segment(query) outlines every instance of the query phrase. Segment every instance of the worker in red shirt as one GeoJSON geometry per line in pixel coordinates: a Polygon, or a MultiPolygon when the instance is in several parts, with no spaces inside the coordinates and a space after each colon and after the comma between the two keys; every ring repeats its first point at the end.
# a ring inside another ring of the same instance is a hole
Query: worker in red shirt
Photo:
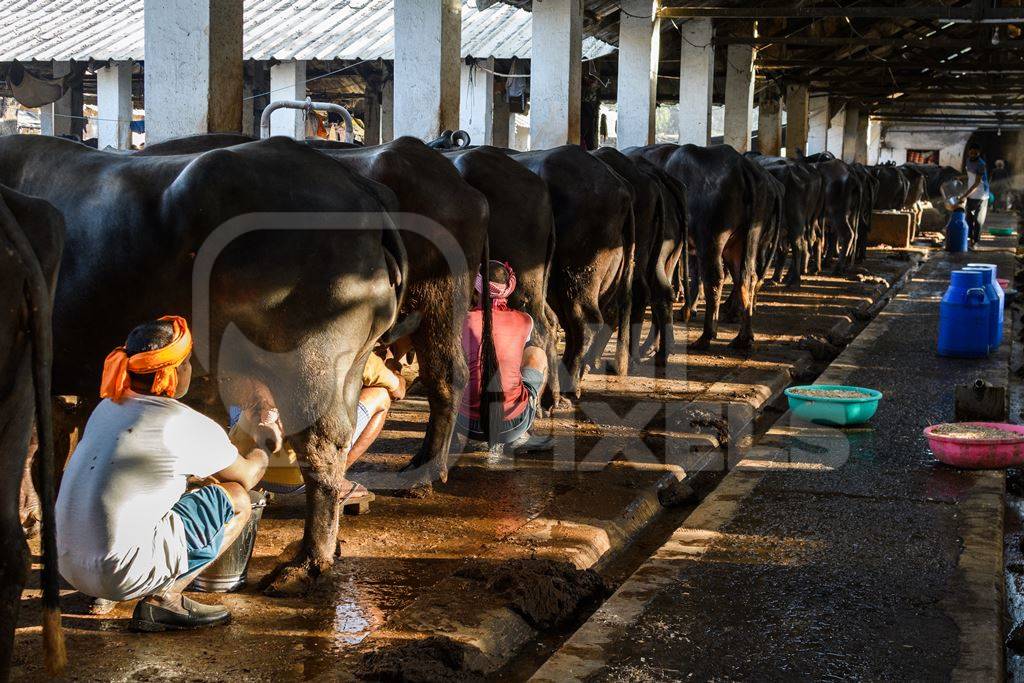
{"type": "MultiPolygon", "coordinates": [[[[493,332],[492,336],[503,400],[503,420],[500,427],[494,428],[496,442],[513,451],[547,450],[553,447],[553,438],[531,436],[530,430],[539,411],[539,397],[545,385],[548,370],[546,356],[542,349],[530,344],[534,321],[528,313],[508,308],[508,299],[516,288],[516,278],[511,266],[491,260],[488,266],[488,282],[493,332]]],[[[483,371],[483,311],[480,303],[483,298],[483,278],[478,274],[476,278],[476,304],[469,313],[463,327],[462,344],[471,376],[462,399],[458,419],[459,432],[478,442],[488,440],[480,419],[481,392],[483,371]]]]}

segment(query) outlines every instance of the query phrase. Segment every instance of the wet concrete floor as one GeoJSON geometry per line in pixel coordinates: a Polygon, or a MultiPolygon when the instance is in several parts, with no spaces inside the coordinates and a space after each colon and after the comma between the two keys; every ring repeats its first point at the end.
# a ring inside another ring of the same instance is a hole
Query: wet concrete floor
{"type": "MultiPolygon", "coordinates": [[[[85,597],[68,590],[64,599],[70,680],[90,680],[313,680],[347,678],[364,639],[423,591],[484,554],[492,562],[495,547],[538,515],[557,515],[560,501],[592,501],[594,511],[628,505],[634,490],[652,484],[659,471],[604,466],[599,459],[576,469],[603,435],[617,435],[616,451],[650,451],[663,460],[667,444],[689,431],[716,431],[654,419],[624,426],[612,420],[644,400],[672,404],[698,400],[710,405],[761,405],[767,384],[799,362],[809,365],[809,354],[798,346],[806,335],[826,336],[838,323],[851,322],[855,308],[867,305],[878,292],[879,276],[890,283],[909,267],[906,259],[887,251],[873,250],[866,267],[874,276],[810,277],[799,292],[767,287],[760,296],[754,326],[759,348],[750,356],[725,348],[738,328],[723,324],[721,339],[708,353],[686,353],[683,340],[694,341],[700,334],[699,320],[688,327],[676,324],[677,343],[664,379],[642,366],[627,380],[591,374],[584,385],[589,406],[578,407],[576,416],[560,415],[539,422],[539,430],[552,430],[569,459],[555,467],[551,455],[492,461],[482,453],[467,457],[454,468],[447,484],[437,485],[432,496],[422,499],[379,495],[368,515],[343,519],[339,562],[313,594],[303,599],[266,598],[251,588],[232,595],[189,594],[200,601],[224,603],[233,611],[233,624],[215,631],[141,635],[126,631],[133,604],[121,604],[113,613],[100,617],[87,614],[85,597]],[[595,410],[603,402],[612,412],[595,410]]],[[[376,477],[401,468],[422,438],[425,416],[423,403],[414,399],[397,405],[379,442],[353,475],[373,487],[376,477]]],[[[302,499],[281,499],[269,509],[260,529],[249,578],[254,583],[271,570],[281,550],[301,536],[302,499]]],[[[14,665],[15,680],[41,680],[38,592],[32,587],[25,592],[14,665]]],[[[497,556],[529,556],[529,547],[509,546],[497,556]]]]}
{"type": "Polygon", "coordinates": [[[874,419],[864,428],[822,430],[784,418],[751,455],[750,472],[734,473],[687,521],[536,674],[536,680],[926,680],[960,678],[991,680],[1001,673],[1001,557],[1002,473],[959,471],[935,462],[921,431],[926,425],[953,420],[953,387],[981,377],[1006,384],[1008,348],[986,360],[942,359],[935,354],[939,300],[955,265],[966,260],[998,263],[1001,277],[1012,278],[1015,265],[1010,238],[985,242],[990,251],[948,258],[936,253],[901,294],[830,368],[822,380],[876,388],[886,394],[874,419]]]}

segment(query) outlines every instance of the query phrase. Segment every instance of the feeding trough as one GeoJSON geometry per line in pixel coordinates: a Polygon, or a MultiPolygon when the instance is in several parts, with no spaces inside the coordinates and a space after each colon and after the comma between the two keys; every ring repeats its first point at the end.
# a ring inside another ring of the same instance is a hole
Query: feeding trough
{"type": "Polygon", "coordinates": [[[1016,234],[1015,228],[1011,227],[990,227],[986,229],[991,235],[1000,236],[1012,236],[1016,234]]]}
{"type": "Polygon", "coordinates": [[[868,421],[875,414],[879,402],[883,394],[877,390],[861,387],[841,385],[805,385],[787,388],[785,391],[791,412],[799,418],[813,423],[840,426],[861,424],[868,421]]]}
{"type": "Polygon", "coordinates": [[[1012,467],[1024,464],[1024,426],[1005,423],[983,422],[965,422],[933,425],[923,429],[934,456],[943,463],[960,468],[979,469],[1012,467]]]}

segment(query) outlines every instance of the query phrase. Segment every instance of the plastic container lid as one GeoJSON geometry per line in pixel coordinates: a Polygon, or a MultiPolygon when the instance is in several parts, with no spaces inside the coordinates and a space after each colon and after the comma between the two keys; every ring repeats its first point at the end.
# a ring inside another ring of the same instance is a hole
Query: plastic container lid
{"type": "Polygon", "coordinates": [[[951,275],[951,285],[960,288],[978,288],[983,286],[984,280],[983,270],[961,270],[953,271],[951,275]]]}
{"type": "Polygon", "coordinates": [[[995,264],[977,263],[968,263],[965,267],[968,269],[978,269],[987,271],[991,273],[991,279],[985,280],[988,282],[993,282],[997,280],[998,273],[998,269],[995,264]]]}

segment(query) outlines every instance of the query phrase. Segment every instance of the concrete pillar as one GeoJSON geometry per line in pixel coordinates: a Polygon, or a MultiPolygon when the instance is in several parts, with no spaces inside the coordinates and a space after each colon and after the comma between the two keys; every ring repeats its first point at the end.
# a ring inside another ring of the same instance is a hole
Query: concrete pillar
{"type": "Polygon", "coordinates": [[[459,128],[469,133],[471,140],[471,144],[482,145],[492,144],[493,137],[494,109],[494,62],[492,58],[480,60],[473,64],[461,64],[460,112],[460,121],[459,128]]]}
{"type": "Polygon", "coordinates": [[[652,144],[655,137],[655,119],[660,40],[660,21],[657,15],[659,0],[622,0],[619,24],[619,41],[617,95],[617,108],[619,112],[617,142],[619,148],[652,144]]]}
{"type": "Polygon", "coordinates": [[[393,78],[389,78],[383,85],[381,96],[381,143],[391,142],[394,138],[394,82],[393,78]]]}
{"type": "Polygon", "coordinates": [[[758,139],[760,154],[776,156],[781,152],[781,101],[773,92],[762,97],[758,110],[758,139]]]}
{"type": "Polygon", "coordinates": [[[364,103],[364,115],[363,119],[364,127],[364,135],[363,142],[365,146],[379,145],[381,141],[381,106],[380,102],[381,98],[379,91],[373,90],[368,86],[365,96],[364,103]]]}
{"type": "Polygon", "coordinates": [[[860,110],[854,107],[847,106],[844,122],[842,145],[842,153],[841,158],[848,163],[854,163],[857,152],[857,144],[858,132],[860,124],[860,110]]]}
{"type": "Polygon", "coordinates": [[[809,99],[809,116],[808,133],[806,154],[810,155],[827,150],[827,134],[829,123],[829,105],[827,96],[816,96],[809,99]]]}
{"type": "Polygon", "coordinates": [[[678,112],[679,144],[709,145],[711,137],[711,117],[714,75],[713,23],[709,18],[686,21],[681,25],[680,84],[678,112]]]}
{"type": "MultiPolygon", "coordinates": [[[[41,107],[40,114],[41,134],[54,136],[71,134],[75,128],[80,130],[81,126],[74,126],[76,120],[71,116],[82,116],[81,106],[74,112],[74,95],[69,89],[59,100],[41,107]]],[[[52,77],[58,78],[71,73],[71,63],[67,61],[55,61],[52,68],[52,77]]]]}
{"type": "Polygon", "coordinates": [[[530,144],[532,149],[546,149],[569,143],[578,145],[580,138],[581,73],[582,66],[582,0],[543,0],[532,7],[532,45],[530,99],[530,144]]]}
{"type": "Polygon", "coordinates": [[[791,158],[797,158],[799,154],[806,152],[808,140],[809,118],[809,109],[808,90],[806,85],[796,84],[791,84],[786,86],[786,146],[787,156],[791,158]]]}
{"type": "MultiPolygon", "coordinates": [[[[752,45],[733,44],[728,46],[727,53],[725,102],[725,119],[724,142],[742,153],[749,151],[752,127],[754,84],[754,62],[755,50],[752,45]]],[[[747,33],[754,34],[754,26],[751,25],[747,33]]]]}
{"type": "Polygon", "coordinates": [[[426,140],[434,139],[445,129],[459,128],[459,106],[461,27],[461,0],[396,0],[394,12],[394,38],[395,48],[394,71],[394,134],[409,135],[426,140]]]}
{"type": "Polygon", "coordinates": [[[259,132],[255,123],[254,100],[253,96],[254,92],[252,82],[247,80],[244,85],[243,90],[242,113],[242,127],[241,132],[245,135],[254,136],[258,137],[259,132]]]}
{"type": "MultiPolygon", "coordinates": [[[[270,87],[271,91],[270,102],[282,100],[306,100],[306,61],[300,60],[279,62],[271,67],[270,87]]],[[[283,135],[299,140],[304,140],[306,136],[305,119],[304,111],[293,109],[278,109],[271,114],[271,135],[283,135]]]]}
{"type": "Polygon", "coordinates": [[[869,164],[869,141],[871,137],[871,130],[872,126],[868,113],[864,111],[858,111],[858,122],[854,154],[854,163],[869,164]]]}
{"type": "Polygon", "coordinates": [[[254,73],[256,68],[259,68],[257,64],[250,62],[244,65],[243,74],[243,90],[242,109],[241,132],[246,135],[253,136],[258,136],[259,132],[258,127],[254,122],[255,110],[254,86],[255,82],[254,73]]]}
{"type": "Polygon", "coordinates": [[[830,102],[829,107],[829,113],[834,115],[829,118],[826,145],[826,149],[833,154],[836,158],[841,159],[843,155],[843,147],[846,113],[846,109],[844,105],[834,102],[830,102]]]}
{"type": "Polygon", "coordinates": [[[509,148],[510,130],[510,109],[509,104],[503,83],[499,83],[501,87],[494,94],[492,118],[492,143],[495,147],[504,148],[509,148]]]}
{"type": "Polygon", "coordinates": [[[100,150],[109,146],[118,149],[130,149],[130,124],[132,117],[132,63],[128,61],[116,62],[96,70],[97,105],[98,113],[97,130],[98,128],[97,142],[100,150]]]}
{"type": "Polygon", "coordinates": [[[243,75],[242,50],[242,0],[144,0],[146,138],[149,144],[179,136],[212,132],[241,132],[243,75]]]}

